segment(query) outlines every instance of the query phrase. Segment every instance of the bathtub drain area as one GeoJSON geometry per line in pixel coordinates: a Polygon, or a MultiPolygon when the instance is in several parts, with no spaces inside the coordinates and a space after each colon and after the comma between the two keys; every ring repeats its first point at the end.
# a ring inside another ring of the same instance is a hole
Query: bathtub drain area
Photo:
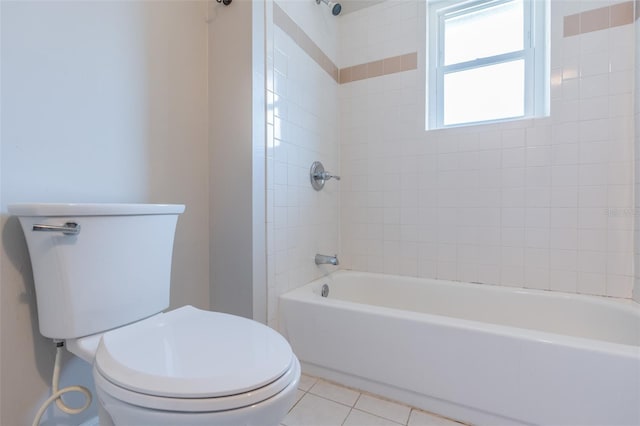
{"type": "Polygon", "coordinates": [[[321,289],[321,296],[324,297],[328,297],[329,293],[329,288],[328,284],[323,284],[322,288],[321,289]]]}

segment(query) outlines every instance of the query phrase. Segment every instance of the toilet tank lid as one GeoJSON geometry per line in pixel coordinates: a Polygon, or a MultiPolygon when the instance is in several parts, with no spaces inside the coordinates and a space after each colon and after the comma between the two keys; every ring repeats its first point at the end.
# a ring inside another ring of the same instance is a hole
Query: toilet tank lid
{"type": "Polygon", "coordinates": [[[10,214],[18,216],[40,216],[44,217],[59,216],[95,216],[140,215],[179,214],[183,213],[185,209],[185,205],[181,204],[141,204],[119,203],[17,203],[8,205],[8,210],[10,214]]]}

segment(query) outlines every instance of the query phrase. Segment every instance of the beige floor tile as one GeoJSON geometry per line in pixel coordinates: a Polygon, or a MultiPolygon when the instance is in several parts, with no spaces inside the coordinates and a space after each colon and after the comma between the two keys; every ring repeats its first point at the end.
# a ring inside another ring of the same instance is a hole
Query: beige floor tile
{"type": "Polygon", "coordinates": [[[301,398],[307,393],[299,389],[297,389],[296,392],[296,396],[295,403],[299,402],[301,398]]]}
{"type": "Polygon", "coordinates": [[[406,424],[412,407],[392,402],[371,396],[372,395],[363,394],[358,400],[355,406],[358,409],[402,424],[406,424]]]}
{"type": "Polygon", "coordinates": [[[354,406],[360,394],[359,392],[321,380],[318,380],[308,392],[352,407],[354,406]]]}
{"type": "Polygon", "coordinates": [[[387,419],[370,414],[359,410],[353,409],[348,416],[343,426],[399,426],[400,424],[387,419]]]}
{"type": "Polygon", "coordinates": [[[286,426],[340,426],[346,419],[351,409],[347,406],[307,393],[303,397],[292,409],[281,423],[286,426]]]}
{"type": "Polygon", "coordinates": [[[280,426],[395,426],[399,425],[418,426],[460,426],[465,424],[401,404],[393,402],[368,394],[361,394],[356,390],[347,388],[312,376],[302,375],[296,395],[296,403],[280,426]]]}
{"type": "Polygon", "coordinates": [[[303,374],[302,373],[298,387],[300,389],[304,391],[308,391],[316,382],[318,379],[314,377],[303,374]]]}

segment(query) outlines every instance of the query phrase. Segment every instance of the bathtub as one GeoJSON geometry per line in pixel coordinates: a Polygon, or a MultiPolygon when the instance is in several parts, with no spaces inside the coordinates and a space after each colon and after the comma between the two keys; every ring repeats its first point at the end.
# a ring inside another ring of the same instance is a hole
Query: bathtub
{"type": "Polygon", "coordinates": [[[377,394],[468,423],[483,425],[640,425],[640,307],[633,302],[570,294],[345,271],[340,271],[280,296],[279,325],[302,363],[304,372],[377,394]],[[328,297],[321,297],[323,283],[329,286],[328,297]]]}

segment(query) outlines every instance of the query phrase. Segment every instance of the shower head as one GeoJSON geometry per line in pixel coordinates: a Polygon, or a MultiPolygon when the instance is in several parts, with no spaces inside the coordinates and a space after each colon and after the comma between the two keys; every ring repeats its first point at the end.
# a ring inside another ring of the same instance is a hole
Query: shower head
{"type": "Polygon", "coordinates": [[[341,10],[341,5],[340,3],[328,0],[315,0],[318,5],[322,3],[326,4],[331,10],[334,16],[338,16],[340,14],[341,10]]]}

